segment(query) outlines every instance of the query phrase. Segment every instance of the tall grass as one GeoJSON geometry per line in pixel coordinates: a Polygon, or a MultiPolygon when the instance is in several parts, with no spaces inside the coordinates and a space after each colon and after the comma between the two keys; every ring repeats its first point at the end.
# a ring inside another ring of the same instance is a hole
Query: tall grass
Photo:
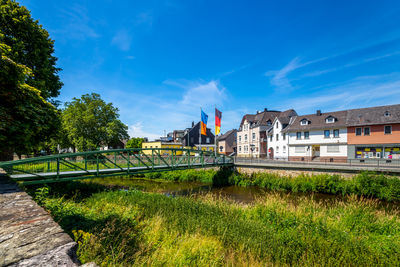
{"type": "Polygon", "coordinates": [[[162,172],[145,174],[145,177],[153,179],[163,179],[171,181],[196,181],[221,185],[256,186],[275,191],[304,192],[309,192],[345,195],[349,195],[354,194],[370,198],[376,198],[387,201],[400,201],[400,178],[391,176],[369,172],[363,172],[350,178],[346,178],[339,175],[325,174],[310,175],[304,174],[296,176],[284,176],[273,173],[254,173],[250,175],[235,172],[224,169],[222,170],[193,170],[162,172]]]}
{"type": "MultiPolygon", "coordinates": [[[[78,255],[83,262],[92,261],[105,266],[112,265],[154,265],[159,266],[248,265],[336,265],[367,266],[371,265],[400,266],[400,210],[386,211],[378,207],[378,201],[350,196],[346,197],[346,201],[337,200],[328,206],[315,200],[311,197],[302,197],[294,203],[291,196],[272,193],[251,206],[243,206],[206,196],[202,199],[182,198],[173,198],[158,194],[145,193],[134,190],[99,192],[78,200],[73,196],[62,197],[50,187],[50,191],[39,189],[38,194],[43,206],[48,209],[61,226],[79,242],[78,255]]],[[[74,182],[78,195],[80,182],[74,182]]],[[[86,191],[90,185],[84,185],[81,191],[86,191]]]]}

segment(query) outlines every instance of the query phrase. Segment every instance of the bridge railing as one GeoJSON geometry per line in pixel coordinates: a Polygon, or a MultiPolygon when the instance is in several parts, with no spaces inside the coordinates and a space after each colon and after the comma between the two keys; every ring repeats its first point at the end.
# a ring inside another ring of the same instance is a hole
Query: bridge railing
{"type": "Polygon", "coordinates": [[[226,155],[208,151],[185,149],[161,148],[146,148],[144,149],[123,149],[59,154],[5,162],[0,162],[0,168],[4,169],[12,179],[19,181],[51,179],[55,179],[81,177],[93,177],[128,174],[131,173],[178,169],[182,169],[233,164],[233,158],[226,155]]]}

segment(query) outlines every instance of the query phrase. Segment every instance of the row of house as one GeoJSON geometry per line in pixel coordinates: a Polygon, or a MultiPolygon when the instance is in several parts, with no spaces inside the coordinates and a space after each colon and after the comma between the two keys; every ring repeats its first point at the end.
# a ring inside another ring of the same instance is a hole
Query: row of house
{"type": "Polygon", "coordinates": [[[194,148],[199,150],[208,151],[214,151],[215,145],[215,136],[212,132],[210,128],[207,128],[206,135],[200,135],[200,122],[196,123],[192,122],[192,125],[184,130],[175,130],[170,133],[168,133],[166,137],[161,137],[159,140],[143,142],[142,144],[142,148],[194,148]]]}
{"type": "Polygon", "coordinates": [[[267,110],[243,116],[236,138],[237,148],[237,156],[242,157],[267,157],[271,159],[278,159],[298,161],[306,160],[343,161],[350,159],[400,159],[400,105],[383,106],[322,113],[319,109],[315,114],[299,115],[292,109],[281,112],[267,110]]]}

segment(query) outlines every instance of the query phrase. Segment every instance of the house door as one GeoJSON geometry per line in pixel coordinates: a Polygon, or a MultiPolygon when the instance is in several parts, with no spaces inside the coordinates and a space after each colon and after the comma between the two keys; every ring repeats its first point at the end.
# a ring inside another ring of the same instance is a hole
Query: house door
{"type": "Polygon", "coordinates": [[[320,146],[318,145],[313,145],[312,148],[312,157],[320,157],[320,146]]]}

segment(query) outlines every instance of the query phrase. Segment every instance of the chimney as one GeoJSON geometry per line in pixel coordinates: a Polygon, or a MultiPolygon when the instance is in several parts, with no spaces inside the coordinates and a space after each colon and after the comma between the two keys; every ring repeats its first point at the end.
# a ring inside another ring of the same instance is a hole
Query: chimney
{"type": "Polygon", "coordinates": [[[322,115],[321,110],[317,110],[316,113],[317,116],[321,116],[322,115]]]}
{"type": "Polygon", "coordinates": [[[192,129],[194,126],[194,121],[192,121],[192,129]]]}
{"type": "Polygon", "coordinates": [[[264,108],[264,112],[268,111],[268,109],[266,108],[264,108]]]}

